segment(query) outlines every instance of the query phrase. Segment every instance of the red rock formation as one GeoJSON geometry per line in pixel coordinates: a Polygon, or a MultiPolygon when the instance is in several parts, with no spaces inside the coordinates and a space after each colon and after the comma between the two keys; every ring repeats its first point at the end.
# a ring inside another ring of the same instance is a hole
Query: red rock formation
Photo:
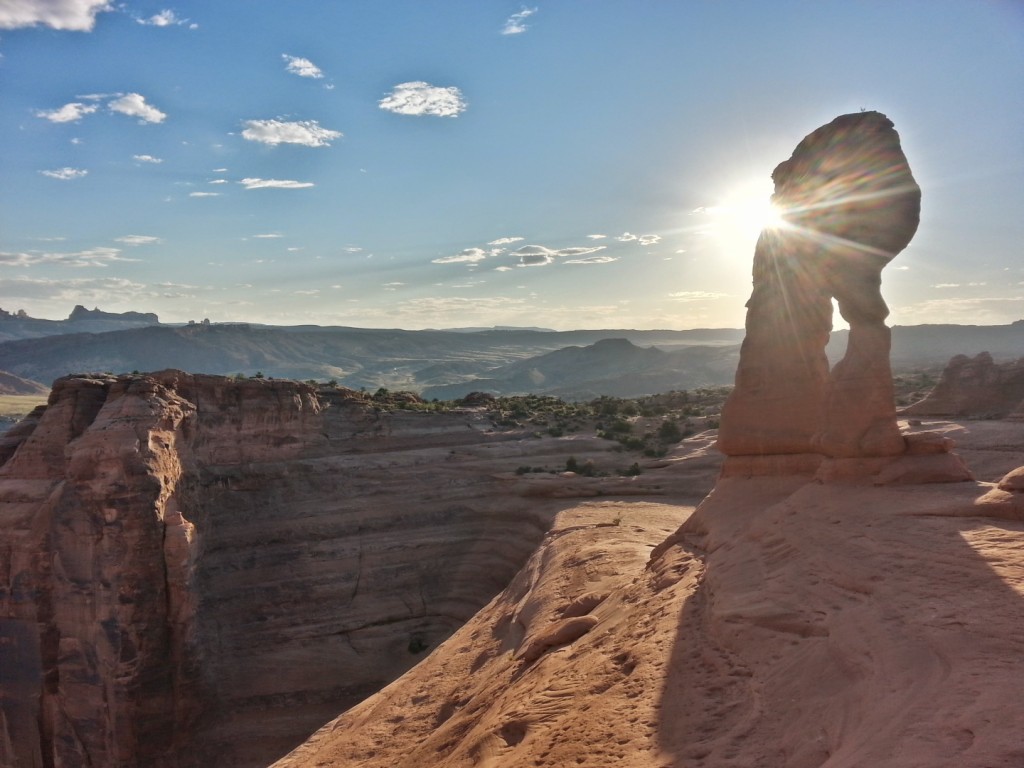
{"type": "Polygon", "coordinates": [[[775,193],[772,199],[786,223],[762,233],[755,252],[752,291],[734,393],[724,409],[718,446],[727,456],[816,453],[836,457],[884,456],[900,454],[904,447],[896,426],[889,358],[890,334],[883,321],[889,312],[880,294],[880,271],[910,240],[917,228],[920,194],[890,121],[876,111],[841,116],[803,139],[789,159],[774,170],[775,193]],[[833,296],[851,329],[846,355],[830,373],[824,351],[830,333],[833,296]]]}
{"type": "Polygon", "coordinates": [[[934,389],[922,400],[904,409],[902,413],[906,416],[940,418],[1024,418],[1024,358],[1012,362],[996,363],[988,352],[983,352],[972,358],[965,355],[957,355],[949,361],[934,389]]]}
{"type": "Polygon", "coordinates": [[[581,495],[706,493],[719,461],[704,448],[697,475],[585,478],[513,473],[525,461],[565,466],[566,455],[610,456],[607,441],[575,435],[572,443],[493,429],[487,414],[476,409],[437,413],[383,409],[366,395],[277,380],[237,380],[169,371],[122,377],[71,377],[57,381],[46,410],[11,436],[6,463],[0,469],[0,765],[185,768],[266,766],[328,719],[374,692],[420,660],[502,588],[532,551],[555,513],[581,495]]]}

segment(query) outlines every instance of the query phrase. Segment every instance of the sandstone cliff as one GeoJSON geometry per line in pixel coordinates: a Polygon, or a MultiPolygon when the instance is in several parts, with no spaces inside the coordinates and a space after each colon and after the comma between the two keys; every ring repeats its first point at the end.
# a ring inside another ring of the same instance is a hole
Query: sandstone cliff
{"type": "Polygon", "coordinates": [[[702,497],[719,462],[703,440],[695,470],[650,472],[639,478],[515,474],[521,463],[563,465],[569,452],[581,458],[611,456],[608,442],[594,437],[536,438],[523,429],[496,430],[484,412],[470,409],[441,413],[384,410],[359,393],[275,380],[237,380],[167,371],[157,374],[116,377],[71,377],[57,381],[48,406],[19,425],[0,448],[0,604],[0,764],[22,766],[264,766],[294,746],[322,723],[376,691],[417,662],[504,587],[541,539],[554,514],[580,496],[630,494],[702,497]]]}

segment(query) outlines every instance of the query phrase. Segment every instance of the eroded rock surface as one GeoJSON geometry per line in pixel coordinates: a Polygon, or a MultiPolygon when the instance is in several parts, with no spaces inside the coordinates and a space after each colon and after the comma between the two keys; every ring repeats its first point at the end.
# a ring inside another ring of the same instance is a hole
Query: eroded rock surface
{"type": "Polygon", "coordinates": [[[274,768],[359,766],[363,768],[562,768],[575,765],[615,768],[757,766],[761,768],[858,768],[983,768],[1024,764],[1020,732],[1023,721],[1020,616],[1024,598],[1024,521],[983,500],[989,483],[837,488],[813,482],[805,473],[723,479],[676,533],[648,552],[672,520],[690,516],[690,507],[585,504],[560,513],[542,546],[504,592],[423,662],[393,684],[328,724],[274,768]]]}
{"type": "Polygon", "coordinates": [[[889,312],[880,292],[882,268],[910,242],[919,222],[920,194],[891,121],[878,112],[865,112],[841,116],[802,139],[791,157],[774,170],[775,193],[772,199],[786,225],[763,231],[756,248],[746,328],[734,393],[724,408],[719,448],[729,456],[818,453],[834,457],[886,456],[903,453],[903,442],[896,427],[889,356],[890,334],[884,321],[889,312]],[[830,371],[824,351],[831,327],[833,297],[851,328],[845,357],[830,371]]]}
{"type": "Polygon", "coordinates": [[[1010,418],[1024,420],[1024,358],[997,364],[987,351],[974,356],[958,355],[950,360],[933,390],[922,400],[904,409],[903,414],[907,416],[953,419],[960,418],[1010,418]]]}
{"type": "Polygon", "coordinates": [[[515,474],[520,463],[564,465],[567,456],[610,455],[607,442],[594,437],[535,438],[519,430],[496,431],[483,411],[470,409],[441,413],[382,410],[358,393],[274,380],[241,380],[170,372],[122,377],[70,377],[57,382],[46,409],[12,435],[0,486],[0,764],[24,766],[265,766],[334,715],[374,692],[420,660],[506,585],[546,531],[554,514],[581,495],[706,493],[718,464],[707,443],[700,477],[651,472],[637,478],[515,474]]]}

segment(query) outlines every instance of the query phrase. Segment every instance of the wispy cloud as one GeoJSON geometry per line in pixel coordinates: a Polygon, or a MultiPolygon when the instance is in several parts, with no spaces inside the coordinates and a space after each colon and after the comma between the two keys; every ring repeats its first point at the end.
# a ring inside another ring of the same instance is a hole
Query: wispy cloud
{"type": "Polygon", "coordinates": [[[59,30],[80,31],[90,31],[94,28],[96,14],[114,9],[110,0],[6,0],[0,4],[0,29],[11,29],[41,25],[59,30]]]}
{"type": "Polygon", "coordinates": [[[265,233],[261,234],[252,235],[256,239],[276,239],[284,237],[279,233],[265,233]]]}
{"type": "MultiPolygon", "coordinates": [[[[512,254],[519,257],[519,262],[517,266],[523,267],[542,266],[552,263],[558,257],[572,257],[579,258],[605,249],[607,246],[579,247],[572,247],[560,249],[552,249],[538,245],[527,245],[514,250],[512,254]]],[[[594,263],[577,261],[576,263],[594,263]]]]}
{"type": "Polygon", "coordinates": [[[465,110],[467,105],[459,88],[453,86],[447,87],[438,87],[422,81],[412,81],[396,85],[390,94],[379,102],[379,108],[402,115],[423,116],[455,117],[465,110]]]}
{"type": "Polygon", "coordinates": [[[725,297],[727,294],[703,291],[680,291],[667,294],[672,300],[683,302],[690,302],[712,300],[725,297]]]}
{"type": "Polygon", "coordinates": [[[589,239],[597,240],[599,239],[603,239],[607,238],[607,235],[603,234],[591,234],[587,235],[588,240],[589,239]]]}
{"type": "Polygon", "coordinates": [[[46,252],[38,251],[16,252],[0,252],[0,266],[30,267],[42,264],[58,264],[74,267],[106,267],[112,262],[129,262],[138,260],[122,257],[120,249],[108,247],[97,247],[75,252],[46,252]]]}
{"type": "Polygon", "coordinates": [[[340,132],[322,127],[316,120],[300,121],[275,120],[246,120],[242,135],[245,139],[274,146],[281,144],[295,144],[310,147],[323,147],[330,146],[331,141],[344,135],[340,132]]]}
{"type": "Polygon", "coordinates": [[[526,238],[515,236],[511,236],[509,237],[502,237],[487,243],[488,245],[499,246],[505,245],[521,241],[526,238]]]}
{"type": "Polygon", "coordinates": [[[155,236],[137,235],[127,235],[125,236],[115,238],[115,241],[130,246],[136,246],[153,244],[157,244],[162,242],[161,238],[155,236]]]}
{"type": "Polygon", "coordinates": [[[297,189],[313,187],[315,184],[311,182],[304,182],[292,180],[262,179],[260,178],[244,178],[239,183],[243,185],[246,190],[275,188],[278,189],[297,189]]]}
{"type": "Polygon", "coordinates": [[[81,178],[87,175],[88,171],[84,169],[77,169],[69,167],[66,167],[54,170],[42,170],[38,173],[48,177],[60,180],[71,180],[81,178]]]}
{"type": "Polygon", "coordinates": [[[616,237],[615,239],[621,242],[637,242],[639,245],[646,246],[657,244],[661,240],[661,236],[653,234],[643,235],[636,235],[629,232],[626,232],[621,235],[616,237]]]}
{"type": "Polygon", "coordinates": [[[127,93],[109,102],[108,107],[111,111],[133,117],[137,117],[141,123],[161,123],[166,119],[167,115],[155,107],[147,103],[145,97],[137,93],[127,93]]]}
{"type": "Polygon", "coordinates": [[[218,192],[210,192],[197,191],[189,193],[189,197],[198,198],[204,198],[221,196],[223,194],[218,192]]]}
{"type": "Polygon", "coordinates": [[[321,79],[325,76],[321,69],[308,59],[289,55],[287,54],[282,54],[282,58],[286,63],[286,71],[301,77],[316,79],[321,79]]]}
{"type": "Polygon", "coordinates": [[[892,324],[945,323],[962,323],[974,325],[1001,324],[1013,322],[1020,319],[1024,313],[1024,295],[969,298],[953,298],[929,300],[906,306],[894,308],[892,314],[892,324]]]}
{"type": "Polygon", "coordinates": [[[159,164],[164,161],[160,158],[146,154],[140,155],[132,155],[133,158],[136,162],[152,164],[159,164]]]}
{"type": "Polygon", "coordinates": [[[568,259],[563,263],[570,264],[601,264],[615,262],[619,258],[608,255],[601,255],[599,256],[593,256],[576,259],[568,259]]]}
{"type": "Polygon", "coordinates": [[[456,254],[438,258],[432,260],[432,263],[440,264],[459,263],[475,263],[483,260],[490,255],[494,255],[495,251],[487,251],[483,249],[474,247],[465,249],[456,254]]]}
{"type": "Polygon", "coordinates": [[[56,123],[78,122],[85,116],[93,113],[97,111],[99,105],[93,104],[86,104],[79,102],[70,102],[56,109],[50,110],[39,110],[35,112],[36,116],[50,121],[56,123]]]}
{"type": "Polygon", "coordinates": [[[99,304],[103,306],[122,304],[129,300],[165,298],[193,298],[196,291],[203,290],[197,286],[165,282],[147,285],[122,278],[110,277],[66,278],[42,278],[20,275],[8,279],[0,278],[0,294],[21,300],[33,300],[52,301],[56,305],[80,303],[99,304]]]}
{"type": "Polygon", "coordinates": [[[529,8],[523,7],[521,11],[512,15],[506,20],[501,32],[502,35],[515,35],[524,33],[529,27],[525,24],[525,20],[537,12],[538,8],[529,8]]]}
{"type": "Polygon", "coordinates": [[[189,26],[190,29],[197,29],[199,24],[190,23],[188,19],[183,19],[177,16],[173,10],[169,9],[164,9],[158,13],[147,18],[137,17],[136,21],[140,24],[148,26],[162,27],[179,26],[189,26]]]}

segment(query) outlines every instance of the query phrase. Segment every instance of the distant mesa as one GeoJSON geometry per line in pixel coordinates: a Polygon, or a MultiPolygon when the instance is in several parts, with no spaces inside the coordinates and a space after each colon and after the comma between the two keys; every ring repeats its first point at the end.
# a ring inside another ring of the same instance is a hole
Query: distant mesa
{"type": "Polygon", "coordinates": [[[90,310],[81,305],[76,305],[68,317],[69,321],[103,320],[128,321],[142,323],[159,324],[158,314],[131,311],[120,313],[105,312],[97,308],[90,310]]]}

